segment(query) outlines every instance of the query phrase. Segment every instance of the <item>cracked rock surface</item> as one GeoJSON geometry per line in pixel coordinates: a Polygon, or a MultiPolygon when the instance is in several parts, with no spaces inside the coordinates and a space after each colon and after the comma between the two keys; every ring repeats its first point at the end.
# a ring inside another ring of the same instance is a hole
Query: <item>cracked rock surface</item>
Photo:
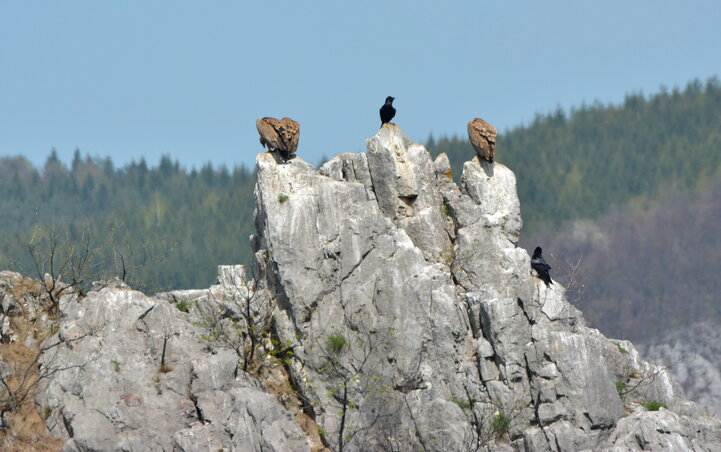
{"type": "Polygon", "coordinates": [[[531,273],[529,255],[517,245],[522,224],[513,171],[500,164],[471,159],[464,167],[460,185],[454,184],[446,155],[432,159],[426,149],[407,138],[396,125],[386,124],[367,143],[367,154],[340,154],[317,170],[298,158],[281,165],[268,153],[257,157],[255,233],[252,238],[258,291],[273,304],[273,333],[265,345],[282,359],[289,382],[324,444],[310,442],[289,412],[259,381],[243,372],[233,351],[208,346],[193,310],[182,312],[167,300],[185,299],[201,305],[215,291],[234,285],[231,266],[220,268],[219,287],[150,297],[124,287],[106,288],[66,302],[59,331],[47,341],[58,344],[43,357],[45,364],[63,364],[36,402],[50,410],[50,432],[66,440],[65,450],[311,450],[380,451],[557,450],[721,450],[721,423],[701,407],[678,397],[678,390],[665,369],[642,360],[631,342],[609,339],[586,325],[581,313],[565,299],[565,289],[557,283],[547,287],[531,273]],[[640,402],[657,401],[666,405],[658,411],[646,411],[640,402]],[[169,371],[160,372],[163,344],[169,371]]]}
{"type": "MultiPolygon", "coordinates": [[[[263,282],[277,300],[276,327],[280,340],[293,344],[294,359],[288,367],[331,448],[340,446],[340,430],[352,428],[353,439],[343,445],[346,450],[503,450],[578,450],[620,446],[622,435],[640,434],[644,422],[635,422],[636,417],[659,419],[669,416],[662,412],[631,413],[628,403],[652,399],[679,408],[674,418],[679,444],[703,450],[718,448],[719,423],[700,407],[678,401],[676,389],[665,370],[642,361],[631,343],[610,340],[586,325],[580,312],[566,301],[563,287],[556,283],[548,287],[531,275],[529,254],[516,246],[522,223],[514,173],[500,163],[482,162],[475,158],[465,164],[459,187],[452,182],[449,162],[444,154],[433,161],[423,146],[411,142],[396,125],[387,124],[367,142],[368,154],[340,154],[317,170],[297,159],[283,166],[262,153],[258,158],[255,252],[264,263],[263,282]],[[707,419],[709,435],[699,440],[684,424],[690,416],[707,419]],[[345,340],[342,350],[331,351],[329,339],[340,336],[345,340]],[[494,425],[500,414],[509,421],[506,430],[494,425]]],[[[646,445],[666,444],[660,438],[647,438],[646,445]]]]}
{"type": "Polygon", "coordinates": [[[64,450],[161,450],[172,451],[219,450],[308,450],[307,441],[288,411],[256,381],[237,369],[238,359],[234,352],[226,349],[212,350],[200,337],[204,332],[192,323],[190,314],[181,311],[164,299],[151,297],[127,288],[106,288],[66,304],[59,331],[45,343],[58,345],[45,352],[42,364],[59,369],[39,396],[37,403],[52,413],[47,421],[51,434],[66,439],[64,450]],[[160,369],[164,341],[166,346],[166,369],[160,369]]]}
{"type": "Polygon", "coordinates": [[[675,330],[659,336],[653,345],[643,347],[643,354],[649,360],[668,366],[669,370],[681,387],[686,397],[712,409],[718,417],[721,413],[721,331],[719,323],[708,319],[697,322],[682,329],[675,330]]]}

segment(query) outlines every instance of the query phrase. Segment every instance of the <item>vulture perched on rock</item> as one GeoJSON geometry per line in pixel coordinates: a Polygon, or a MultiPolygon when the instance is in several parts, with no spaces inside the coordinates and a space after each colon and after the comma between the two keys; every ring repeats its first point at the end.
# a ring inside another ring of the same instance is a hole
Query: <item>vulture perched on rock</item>
{"type": "Polygon", "coordinates": [[[260,136],[260,142],[263,147],[267,147],[269,152],[277,151],[285,162],[295,157],[296,152],[299,140],[300,127],[299,123],[287,117],[280,120],[270,117],[265,117],[256,121],[256,126],[260,136]]]}
{"type": "Polygon", "coordinates": [[[468,132],[469,138],[479,157],[489,162],[493,162],[495,154],[495,147],[497,131],[492,125],[479,118],[476,118],[468,123],[468,132]]]}

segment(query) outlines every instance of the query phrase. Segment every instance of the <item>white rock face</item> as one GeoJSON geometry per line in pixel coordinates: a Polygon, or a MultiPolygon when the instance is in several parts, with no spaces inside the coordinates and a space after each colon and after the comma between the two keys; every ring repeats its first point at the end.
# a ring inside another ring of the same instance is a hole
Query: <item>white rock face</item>
{"type": "Polygon", "coordinates": [[[421,145],[413,144],[409,138],[405,137],[397,126],[391,123],[383,125],[377,135],[367,141],[368,151],[367,155],[369,172],[378,205],[385,216],[393,220],[394,224],[406,232],[416,247],[423,251],[424,256],[432,260],[437,260],[452,248],[443,209],[443,200],[439,192],[435,188],[435,178],[433,163],[427,150],[421,145]]]}
{"type": "MultiPolygon", "coordinates": [[[[695,404],[677,399],[677,390],[664,369],[642,361],[631,342],[610,340],[586,326],[580,312],[566,301],[564,288],[555,283],[548,287],[531,275],[529,254],[516,246],[522,225],[514,173],[500,163],[481,162],[475,157],[465,164],[460,187],[453,183],[445,154],[432,161],[426,149],[404,136],[398,127],[389,123],[367,142],[368,154],[340,154],[317,170],[299,158],[280,165],[269,153],[257,156],[256,233],[252,238],[260,294],[274,305],[274,325],[266,346],[283,359],[289,381],[328,448],[347,451],[590,450],[660,449],[721,450],[721,423],[695,404]],[[647,413],[634,401],[660,401],[669,408],[647,413]]],[[[51,432],[66,439],[66,450],[310,450],[310,443],[287,410],[257,381],[240,370],[234,353],[211,348],[201,339],[196,316],[178,311],[167,299],[183,298],[197,303],[233,288],[243,269],[231,266],[220,270],[219,285],[207,290],[172,293],[154,298],[123,288],[103,289],[65,307],[54,355],[46,353],[43,360],[67,363],[37,401],[52,409],[51,432]],[[169,373],[157,373],[164,334],[170,331],[169,373]]]]}
{"type": "Polygon", "coordinates": [[[238,371],[238,360],[235,353],[227,349],[211,350],[201,336],[208,333],[194,323],[191,314],[182,312],[163,298],[149,297],[139,292],[121,288],[104,288],[66,306],[59,332],[45,342],[46,346],[56,344],[44,353],[42,364],[58,370],[38,396],[37,404],[52,413],[47,421],[51,434],[67,440],[63,450],[172,450],[179,451],[216,450],[283,451],[308,449],[307,440],[289,412],[255,380],[238,371]],[[166,371],[160,371],[162,349],[166,336],[166,371]]]}
{"type": "MultiPolygon", "coordinates": [[[[288,366],[298,389],[309,402],[308,409],[324,431],[326,444],[338,449],[342,428],[355,432],[343,441],[345,450],[385,450],[398,446],[402,450],[468,450],[479,449],[572,450],[619,446],[611,437],[624,413],[624,402],[649,399],[680,406],[667,372],[642,361],[630,342],[609,340],[586,326],[580,312],[564,299],[564,289],[556,283],[549,288],[531,275],[529,255],[516,246],[522,223],[513,172],[501,164],[482,162],[475,158],[465,164],[460,188],[452,182],[449,161],[443,154],[433,162],[423,146],[412,143],[395,125],[385,125],[368,143],[367,155],[341,154],[316,171],[301,161],[282,166],[263,155],[258,156],[257,231],[254,242],[267,290],[278,298],[276,326],[280,342],[292,343],[295,358],[288,366]],[[510,421],[507,434],[492,425],[500,413],[510,421]],[[344,347],[332,353],[328,346],[330,336],[343,337],[344,347]]],[[[712,435],[698,442],[710,451],[719,444],[712,435]]],[[[701,415],[702,409],[684,403],[685,414],[701,415]]],[[[693,434],[679,426],[681,436],[690,442],[693,434]]],[[[709,420],[710,431],[719,432],[718,420],[709,420]]],[[[642,415],[653,419],[663,414],[648,413],[642,415]]],[[[633,422],[623,428],[635,432],[633,422]]]]}

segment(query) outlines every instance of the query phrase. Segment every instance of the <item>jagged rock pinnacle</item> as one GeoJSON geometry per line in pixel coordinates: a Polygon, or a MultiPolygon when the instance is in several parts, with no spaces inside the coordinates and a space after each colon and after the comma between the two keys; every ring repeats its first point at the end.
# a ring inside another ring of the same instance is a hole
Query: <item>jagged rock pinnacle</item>
{"type": "MultiPolygon", "coordinates": [[[[289,171],[259,164],[257,191],[258,210],[257,252],[269,257],[267,281],[280,300],[276,323],[280,340],[293,341],[297,359],[289,366],[301,392],[316,402],[316,419],[326,431],[337,431],[342,426],[338,399],[326,389],[338,385],[338,374],[330,375],[321,350],[329,334],[342,335],[348,346],[337,364],[346,371],[364,366],[348,396],[359,409],[348,411],[342,421],[362,428],[386,415],[382,424],[407,448],[416,449],[442,443],[442,450],[468,450],[470,437],[494,450],[505,446],[482,435],[491,426],[474,425],[469,419],[488,419],[499,412],[513,418],[506,437],[518,449],[536,450],[580,449],[618,446],[607,439],[624,413],[624,402],[615,383],[629,377],[631,367],[647,385],[633,395],[674,403],[675,390],[663,371],[641,361],[630,343],[619,346],[586,326],[580,312],[567,302],[560,284],[548,288],[530,275],[530,256],[516,245],[522,225],[514,175],[507,167],[473,159],[465,164],[460,187],[452,183],[447,157],[440,155],[434,163],[426,149],[407,138],[397,125],[385,124],[367,143],[367,154],[341,154],[317,171],[289,171]],[[363,389],[363,377],[384,388],[382,401],[363,389]],[[282,204],[277,201],[282,192],[289,198],[282,204]],[[373,348],[372,337],[384,337],[373,348]]],[[[346,445],[353,450],[383,449],[384,431],[370,429],[359,442],[346,445]]],[[[693,434],[681,427],[688,445],[693,434]]]]}
{"type": "MultiPolygon", "coordinates": [[[[631,342],[610,340],[587,326],[580,312],[565,299],[563,286],[555,282],[549,287],[531,276],[530,256],[516,245],[522,225],[513,172],[501,164],[472,160],[465,164],[459,187],[453,182],[447,157],[441,154],[433,161],[425,147],[411,142],[395,124],[385,124],[367,143],[368,153],[338,155],[317,170],[299,158],[280,165],[271,153],[257,155],[255,233],[251,240],[255,256],[253,294],[270,303],[273,314],[272,330],[263,339],[269,355],[282,356],[263,383],[240,369],[236,352],[207,344],[201,313],[228,294],[248,293],[248,286],[238,284],[237,269],[223,268],[219,285],[207,290],[179,292],[150,297],[126,288],[106,288],[66,304],[58,332],[51,339],[58,342],[40,361],[46,366],[58,361],[69,366],[49,381],[37,403],[56,414],[50,433],[66,440],[66,450],[144,449],[195,450],[202,448],[246,450],[320,450],[321,438],[328,447],[350,451],[401,450],[623,450],[640,447],[680,450],[721,450],[721,423],[694,404],[681,400],[666,371],[641,360],[631,342]],[[169,343],[170,372],[158,373],[159,352],[169,343]],[[636,401],[660,401],[669,408],[645,412],[636,401]],[[189,302],[189,313],[182,312],[167,300],[189,302]]],[[[226,313],[236,308],[220,303],[226,313]]]]}

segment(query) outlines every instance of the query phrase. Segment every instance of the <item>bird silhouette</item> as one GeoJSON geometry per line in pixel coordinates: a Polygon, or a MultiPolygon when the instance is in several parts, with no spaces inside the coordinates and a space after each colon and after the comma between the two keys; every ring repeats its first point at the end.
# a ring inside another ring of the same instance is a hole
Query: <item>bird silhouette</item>
{"type": "Polygon", "coordinates": [[[396,110],[392,105],[393,100],[394,102],[394,97],[388,96],[385,101],[384,105],[380,109],[380,116],[382,124],[389,123],[393,118],[395,116],[396,110]]]}
{"type": "Polygon", "coordinates": [[[548,288],[552,282],[549,272],[551,270],[551,266],[547,264],[542,255],[542,251],[541,247],[536,247],[533,254],[531,261],[531,265],[533,269],[537,272],[539,278],[544,281],[544,282],[548,288]]]}

